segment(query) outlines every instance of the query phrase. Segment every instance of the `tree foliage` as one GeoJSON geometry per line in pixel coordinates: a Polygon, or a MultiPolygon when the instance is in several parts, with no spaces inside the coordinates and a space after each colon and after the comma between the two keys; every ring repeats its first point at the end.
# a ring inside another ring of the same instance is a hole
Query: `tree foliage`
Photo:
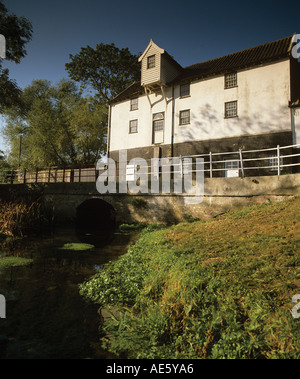
{"type": "Polygon", "coordinates": [[[81,83],[85,87],[90,87],[96,91],[100,100],[108,101],[134,82],[140,80],[140,67],[137,56],[131,54],[128,48],[119,49],[113,44],[107,44],[99,43],[95,49],[89,46],[81,48],[80,53],[70,56],[71,61],[65,65],[70,78],[81,83]]]}
{"type": "MultiPolygon", "coordinates": [[[[0,1],[0,33],[6,38],[6,58],[7,60],[18,64],[26,55],[25,45],[32,39],[32,25],[30,21],[24,17],[17,16],[14,14],[10,14],[1,0],[0,1]]],[[[3,68],[3,59],[0,58],[0,112],[4,112],[8,108],[19,103],[19,99],[21,94],[21,90],[18,87],[15,81],[9,78],[9,71],[7,68],[3,68]]]]}
{"type": "Polygon", "coordinates": [[[9,160],[14,166],[31,167],[41,167],[86,164],[94,164],[105,151],[107,116],[105,107],[91,98],[82,97],[81,93],[74,82],[69,80],[62,80],[56,85],[52,85],[48,80],[36,80],[29,86],[25,88],[21,96],[21,100],[23,105],[22,109],[14,108],[8,113],[7,122],[4,133],[11,147],[9,160]],[[21,145],[21,155],[19,154],[21,145]]]}

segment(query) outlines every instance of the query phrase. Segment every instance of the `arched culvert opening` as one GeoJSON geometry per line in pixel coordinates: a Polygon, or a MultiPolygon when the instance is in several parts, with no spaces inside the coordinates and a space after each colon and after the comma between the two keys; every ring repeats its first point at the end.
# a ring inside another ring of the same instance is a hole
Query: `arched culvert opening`
{"type": "Polygon", "coordinates": [[[77,207],[76,212],[76,234],[81,242],[88,243],[98,246],[103,246],[111,241],[115,227],[115,209],[108,203],[102,199],[94,198],[86,200],[77,207]]]}

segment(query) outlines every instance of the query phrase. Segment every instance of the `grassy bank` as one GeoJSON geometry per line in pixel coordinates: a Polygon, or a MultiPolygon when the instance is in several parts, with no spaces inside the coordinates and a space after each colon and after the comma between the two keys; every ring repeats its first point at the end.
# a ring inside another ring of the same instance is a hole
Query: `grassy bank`
{"type": "Polygon", "coordinates": [[[233,212],[205,222],[184,223],[171,227],[154,230],[144,229],[135,245],[116,261],[107,264],[101,272],[80,286],[80,292],[87,300],[95,302],[106,308],[112,305],[114,310],[118,307],[118,317],[113,316],[104,326],[107,334],[103,339],[103,345],[114,353],[131,358],[300,358],[300,320],[292,316],[291,311],[294,305],[291,301],[293,295],[300,293],[300,217],[299,213],[300,199],[290,201],[260,205],[233,212]]]}

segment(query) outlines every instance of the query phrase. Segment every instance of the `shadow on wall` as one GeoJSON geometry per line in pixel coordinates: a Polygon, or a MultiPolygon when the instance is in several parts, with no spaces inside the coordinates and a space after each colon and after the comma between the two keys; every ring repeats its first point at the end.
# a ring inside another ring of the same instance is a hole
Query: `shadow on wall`
{"type": "MultiPolygon", "coordinates": [[[[175,137],[182,141],[202,140],[223,138],[241,135],[268,133],[277,131],[287,130],[290,126],[286,124],[290,117],[288,108],[283,106],[277,109],[269,109],[261,105],[259,110],[254,112],[238,110],[238,117],[234,117],[226,119],[223,113],[215,109],[208,103],[198,108],[196,113],[192,112],[191,117],[191,124],[187,126],[176,129],[175,137]]],[[[179,113],[175,116],[179,117],[179,113]]]]}
{"type": "Polygon", "coordinates": [[[115,219],[115,211],[113,207],[102,199],[93,198],[86,200],[77,207],[76,212],[76,234],[79,240],[84,243],[88,243],[98,247],[104,246],[112,240],[116,224],[115,219]]]}

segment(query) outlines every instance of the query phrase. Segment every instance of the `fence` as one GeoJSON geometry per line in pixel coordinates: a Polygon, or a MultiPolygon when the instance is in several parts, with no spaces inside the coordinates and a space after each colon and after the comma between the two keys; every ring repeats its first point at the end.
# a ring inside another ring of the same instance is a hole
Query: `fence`
{"type": "MultiPolygon", "coordinates": [[[[129,162],[116,162],[115,170],[117,179],[121,163],[126,166],[126,181],[134,181],[136,178],[136,173],[140,171],[145,175],[158,175],[163,171],[165,167],[170,170],[169,173],[176,173],[180,172],[183,176],[187,171],[195,173],[199,170],[199,166],[195,165],[197,159],[203,162],[200,169],[204,174],[204,176],[210,178],[223,176],[228,177],[240,176],[277,175],[300,172],[300,144],[287,146],[278,146],[272,148],[256,150],[241,150],[228,152],[214,153],[210,152],[206,154],[175,157],[172,163],[171,158],[160,159],[156,158],[150,159],[144,159],[138,158],[134,159],[129,162]],[[166,161],[170,160],[171,164],[166,161]]],[[[21,170],[4,170],[0,171],[0,183],[45,183],[68,182],[95,182],[100,173],[96,166],[91,167],[50,167],[46,169],[38,169],[31,171],[25,169],[21,170]]]]}
{"type": "Polygon", "coordinates": [[[0,183],[6,183],[10,184],[19,183],[46,183],[69,182],[95,182],[97,178],[98,174],[98,170],[95,169],[95,167],[80,167],[76,168],[64,167],[60,168],[56,167],[50,167],[47,169],[43,169],[29,170],[25,169],[15,170],[0,170],[0,183]]]}

